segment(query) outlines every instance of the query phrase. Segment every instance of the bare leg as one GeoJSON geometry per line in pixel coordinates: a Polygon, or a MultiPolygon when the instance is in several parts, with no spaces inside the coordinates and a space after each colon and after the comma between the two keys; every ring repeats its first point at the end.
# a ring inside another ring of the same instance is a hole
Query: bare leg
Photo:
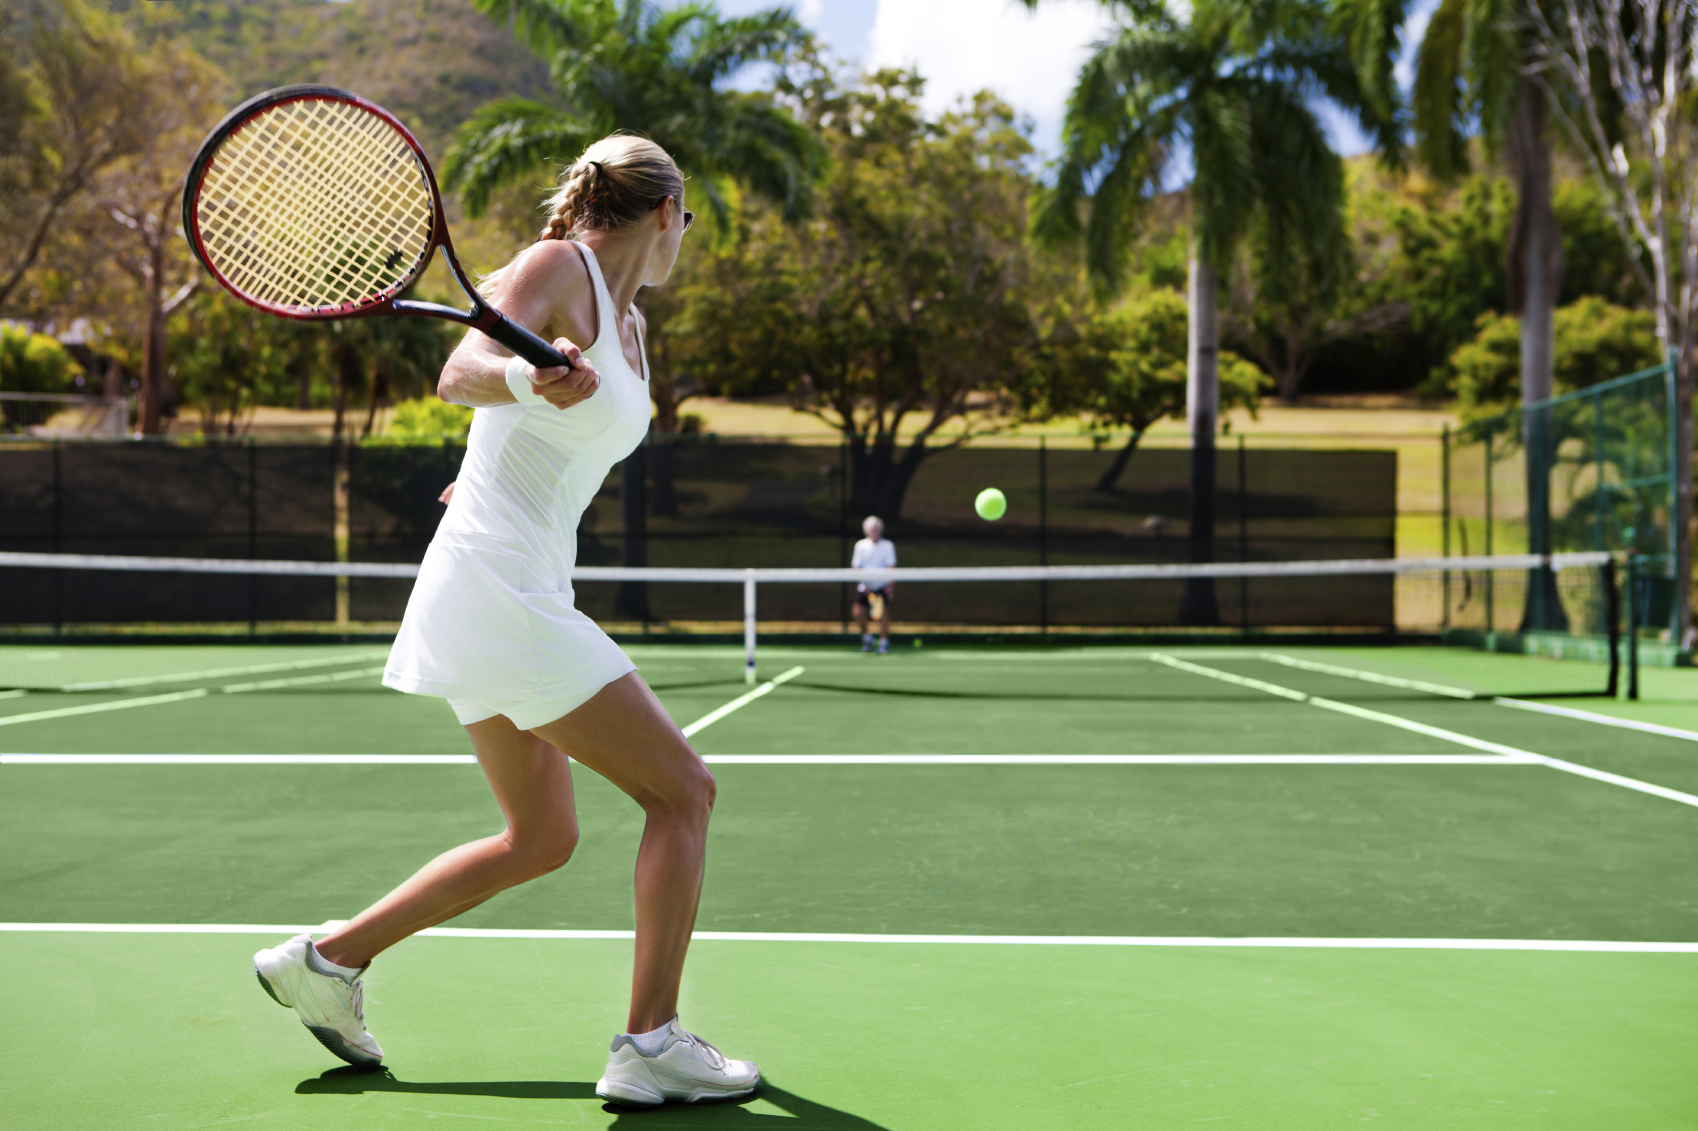
{"type": "Polygon", "coordinates": [[[703,877],[706,830],[716,794],[713,777],[643,681],[634,672],[608,685],[583,707],[532,732],[609,780],[641,805],[647,817],[635,874],[636,939],[632,997],[627,1032],[650,1032],[675,1017],[683,966],[695,921],[703,877]]]}
{"type": "Polygon", "coordinates": [[[356,968],[364,966],[377,954],[414,933],[463,913],[499,892],[562,866],[570,858],[578,837],[568,758],[537,735],[517,730],[506,717],[499,716],[467,726],[485,774],[509,825],[503,832],[444,852],[367,910],[314,945],[329,962],[356,968]]]}
{"type": "Polygon", "coordinates": [[[864,638],[867,634],[868,620],[868,604],[864,602],[857,602],[853,607],[859,634],[864,638]]]}
{"type": "Polygon", "coordinates": [[[879,626],[881,641],[888,645],[890,630],[890,600],[888,596],[880,603],[879,626]]]}

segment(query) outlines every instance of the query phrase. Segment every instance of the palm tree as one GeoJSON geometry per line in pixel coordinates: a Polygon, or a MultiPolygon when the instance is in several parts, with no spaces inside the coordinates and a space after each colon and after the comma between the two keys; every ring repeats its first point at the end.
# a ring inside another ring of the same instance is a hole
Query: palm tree
{"type": "MultiPolygon", "coordinates": [[[[1503,158],[1514,184],[1516,201],[1507,252],[1510,307],[1520,316],[1521,393],[1524,406],[1553,395],[1554,315],[1562,284],[1562,251],[1553,205],[1552,151],[1547,129],[1552,111],[1543,86],[1534,72],[1536,41],[1525,0],[1443,0],[1431,16],[1419,47],[1412,101],[1416,159],[1439,181],[1451,180],[1469,170],[1468,135],[1476,131],[1491,159],[1503,158]]],[[[1376,88],[1389,86],[1397,36],[1380,33],[1403,23],[1406,0],[1339,0],[1357,59],[1376,88]]],[[[1526,459],[1529,553],[1550,552],[1549,422],[1547,413],[1523,414],[1523,440],[1526,459]]],[[[1523,629],[1561,628],[1565,620],[1550,570],[1537,570],[1531,581],[1523,629]]]]}
{"type": "MultiPolygon", "coordinates": [[[[1219,279],[1237,250],[1253,232],[1260,245],[1259,260],[1271,276],[1292,275],[1307,261],[1334,259],[1345,247],[1343,169],[1311,104],[1320,95],[1353,114],[1392,160],[1399,152],[1394,108],[1366,90],[1328,11],[1316,0],[1194,0],[1187,18],[1166,7],[1128,0],[1104,0],[1121,22],[1084,65],[1067,107],[1057,179],[1034,215],[1034,230],[1051,240],[1085,236],[1087,267],[1100,292],[1110,293],[1122,283],[1129,265],[1132,239],[1142,214],[1188,149],[1191,166],[1192,231],[1188,275],[1187,417],[1191,435],[1190,557],[1199,563],[1213,558],[1215,440],[1219,407],[1219,279]]],[[[1212,582],[1189,582],[1180,612],[1185,623],[1218,623],[1212,582]]]]}
{"type": "Polygon", "coordinates": [[[728,89],[726,80],[750,63],[780,60],[807,40],[808,33],[785,8],[734,18],[721,17],[712,3],[685,3],[663,9],[646,0],[471,0],[486,16],[511,23],[518,38],[548,63],[561,99],[556,106],[511,96],[486,104],[460,129],[443,165],[445,185],[459,192],[470,214],[481,215],[494,188],[531,176],[551,163],[571,159],[595,140],[619,129],[642,133],[663,146],[698,184],[719,221],[729,217],[728,191],[733,182],[780,206],[788,221],[807,215],[823,152],[818,140],[768,94],[728,89]]]}

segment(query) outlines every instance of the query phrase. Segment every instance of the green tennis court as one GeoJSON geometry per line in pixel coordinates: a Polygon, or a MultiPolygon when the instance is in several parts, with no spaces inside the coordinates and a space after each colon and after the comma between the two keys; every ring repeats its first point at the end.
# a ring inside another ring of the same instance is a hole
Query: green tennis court
{"type": "Polygon", "coordinates": [[[501,818],[446,704],[381,689],[371,646],[47,646],[0,650],[0,857],[6,1124],[23,1128],[274,1126],[377,1129],[486,1125],[943,1129],[1139,1127],[1688,1128],[1698,1124],[1698,900],[1688,879],[1697,866],[1698,682],[1690,672],[1647,670],[1641,704],[1579,698],[1505,704],[1491,697],[1597,686],[1591,664],[1423,648],[927,648],[878,657],[825,648],[764,648],[759,695],[747,699],[738,648],[634,645],[630,651],[681,725],[716,716],[692,737],[720,781],[704,905],[686,979],[683,1019],[733,1054],[759,1060],[769,1084],[746,1103],[634,1113],[604,1105],[592,1092],[628,992],[631,871],[641,812],[593,774],[577,772],[583,840],[571,864],[384,954],[368,977],[368,1018],[389,1056],[381,1073],[342,1068],[255,986],[248,958],[259,946],[353,913],[441,849],[496,830],[501,818]]]}

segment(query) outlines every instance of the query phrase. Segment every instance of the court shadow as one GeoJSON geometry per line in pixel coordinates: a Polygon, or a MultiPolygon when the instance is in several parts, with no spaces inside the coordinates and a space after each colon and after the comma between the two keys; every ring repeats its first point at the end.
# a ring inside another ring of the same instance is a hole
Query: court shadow
{"type": "MultiPolygon", "coordinates": [[[[637,1108],[605,1103],[602,1109],[617,1117],[611,1126],[635,1131],[640,1127],[687,1127],[790,1131],[801,1125],[812,1131],[888,1131],[880,1124],[811,1100],[767,1081],[754,1096],[719,1103],[695,1105],[670,1104],[655,1108],[637,1108]],[[746,1110],[756,1100],[766,1101],[788,1114],[781,1116],[746,1110]]],[[[436,1095],[480,1096],[511,1099],[576,1100],[596,1099],[594,1083],[577,1081],[413,1081],[399,1079],[389,1068],[362,1068],[349,1066],[331,1070],[298,1083],[295,1094],[359,1095],[378,1092],[436,1095]]]]}
{"type": "Polygon", "coordinates": [[[501,1098],[574,1100],[597,1099],[593,1082],[539,1081],[410,1081],[397,1078],[390,1069],[348,1066],[327,1071],[317,1077],[301,1081],[295,1089],[296,1094],[324,1094],[357,1095],[377,1092],[446,1095],[484,1096],[501,1098]]]}
{"type": "Polygon", "coordinates": [[[642,1128],[668,1127],[747,1129],[751,1131],[794,1131],[799,1127],[812,1131],[889,1131],[883,1126],[861,1117],[808,1099],[765,1080],[756,1095],[726,1102],[694,1105],[669,1104],[656,1108],[635,1108],[605,1103],[602,1109],[617,1116],[611,1127],[637,1131],[642,1128]],[[766,1101],[787,1113],[783,1116],[747,1110],[747,1106],[758,1100],[766,1101]]]}

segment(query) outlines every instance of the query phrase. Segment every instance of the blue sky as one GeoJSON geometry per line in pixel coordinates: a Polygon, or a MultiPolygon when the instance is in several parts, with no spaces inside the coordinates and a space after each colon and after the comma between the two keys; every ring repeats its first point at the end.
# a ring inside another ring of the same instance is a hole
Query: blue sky
{"type": "MultiPolygon", "coordinates": [[[[1045,157],[1055,154],[1066,96],[1091,44],[1109,25],[1096,0],[1046,0],[1034,14],[1012,0],[795,0],[791,5],[800,19],[814,29],[838,57],[871,65],[915,65],[928,80],[927,102],[935,109],[985,86],[996,90],[1035,122],[1034,140],[1045,157]]],[[[1338,151],[1350,156],[1371,148],[1352,122],[1322,107],[1322,113],[1338,151]]],[[[1399,74],[1406,88],[1412,79],[1413,54],[1406,44],[1417,42],[1438,0],[1415,0],[1399,74]]],[[[719,9],[728,14],[742,14],[776,6],[773,0],[719,0],[719,9]]]]}

